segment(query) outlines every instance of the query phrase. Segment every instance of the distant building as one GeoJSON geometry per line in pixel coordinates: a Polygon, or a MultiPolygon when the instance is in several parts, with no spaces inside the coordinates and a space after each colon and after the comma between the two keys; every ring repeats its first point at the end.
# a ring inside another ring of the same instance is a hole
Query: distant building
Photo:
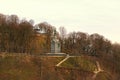
{"type": "Polygon", "coordinates": [[[39,26],[35,26],[34,29],[37,33],[41,34],[46,33],[46,32],[45,28],[39,28],[39,26]]]}
{"type": "Polygon", "coordinates": [[[52,35],[51,38],[51,53],[60,53],[61,51],[61,45],[59,39],[57,37],[56,30],[54,30],[52,35]]]}
{"type": "MultiPolygon", "coordinates": [[[[60,53],[61,51],[61,45],[59,40],[57,36],[56,30],[54,28],[52,35],[51,34],[50,47],[50,53],[60,53]]],[[[45,28],[39,28],[39,26],[35,26],[34,29],[37,33],[36,32],[36,36],[38,36],[38,37],[42,35],[45,35],[46,33],[46,32],[45,28]]]]}

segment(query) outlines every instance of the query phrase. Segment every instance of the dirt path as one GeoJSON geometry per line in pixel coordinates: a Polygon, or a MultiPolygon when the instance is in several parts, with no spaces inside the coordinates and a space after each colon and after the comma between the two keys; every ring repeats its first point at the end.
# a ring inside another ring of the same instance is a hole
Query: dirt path
{"type": "Polygon", "coordinates": [[[98,73],[105,71],[103,70],[102,70],[98,61],[96,61],[96,66],[98,67],[94,70],[96,71],[93,71],[94,75],[93,76],[93,80],[95,80],[96,77],[98,73]]]}
{"type": "Polygon", "coordinates": [[[66,58],[65,58],[56,65],[57,66],[59,66],[64,62],[71,56],[67,55],[66,58]]]}

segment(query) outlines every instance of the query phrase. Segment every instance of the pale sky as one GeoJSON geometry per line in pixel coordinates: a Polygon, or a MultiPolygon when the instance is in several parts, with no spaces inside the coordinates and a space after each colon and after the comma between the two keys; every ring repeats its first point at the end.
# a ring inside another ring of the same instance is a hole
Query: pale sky
{"type": "Polygon", "coordinates": [[[21,18],[26,18],[27,20],[32,19],[37,23],[43,22],[45,21],[54,26],[58,28],[61,26],[62,26],[66,27],[67,31],[67,32],[74,31],[79,31],[89,33],[89,34],[96,33],[103,35],[106,38],[112,41],[112,42],[116,42],[120,43],[120,35],[119,37],[120,31],[120,0],[0,0],[0,13],[7,15],[15,14],[19,16],[21,18]]]}

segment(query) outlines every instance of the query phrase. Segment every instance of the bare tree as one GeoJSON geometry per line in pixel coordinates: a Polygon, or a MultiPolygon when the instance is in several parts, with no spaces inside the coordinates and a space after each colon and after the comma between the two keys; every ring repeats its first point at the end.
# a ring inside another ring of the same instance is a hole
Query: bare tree
{"type": "Polygon", "coordinates": [[[61,39],[65,39],[67,32],[65,28],[66,27],[60,27],[59,30],[61,39]]]}

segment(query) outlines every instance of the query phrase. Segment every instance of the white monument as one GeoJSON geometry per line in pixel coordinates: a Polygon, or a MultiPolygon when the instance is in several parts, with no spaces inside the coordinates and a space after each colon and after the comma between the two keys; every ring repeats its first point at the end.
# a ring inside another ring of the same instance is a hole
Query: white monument
{"type": "Polygon", "coordinates": [[[61,45],[59,40],[57,36],[56,30],[54,30],[51,37],[51,53],[60,53],[61,51],[61,45]]]}

